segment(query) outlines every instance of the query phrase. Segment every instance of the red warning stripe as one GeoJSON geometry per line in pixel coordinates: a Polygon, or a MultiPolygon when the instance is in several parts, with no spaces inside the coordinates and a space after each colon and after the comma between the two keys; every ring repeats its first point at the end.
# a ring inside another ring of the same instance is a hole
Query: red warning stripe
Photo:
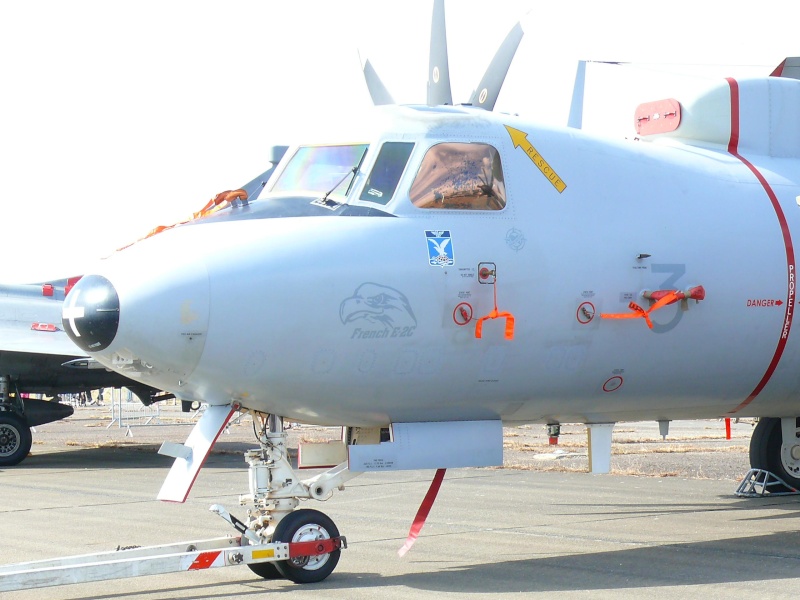
{"type": "Polygon", "coordinates": [[[221,551],[207,551],[209,552],[204,552],[198,555],[194,562],[190,565],[188,570],[200,570],[209,568],[221,553],[221,551]]]}
{"type": "Polygon", "coordinates": [[[737,81],[731,77],[727,79],[731,93],[731,134],[728,146],[728,152],[743,163],[754,175],[764,189],[776,214],[781,230],[786,252],[787,268],[787,293],[785,314],[780,335],[773,357],[760,381],[746,399],[727,414],[732,415],[747,407],[763,390],[773,375],[785,349],[791,328],[793,317],[793,305],[795,290],[795,275],[796,265],[792,239],[787,221],[776,195],[769,183],[759,170],[738,152],[738,147],[740,132],[740,108],[739,87],[737,81]]]}

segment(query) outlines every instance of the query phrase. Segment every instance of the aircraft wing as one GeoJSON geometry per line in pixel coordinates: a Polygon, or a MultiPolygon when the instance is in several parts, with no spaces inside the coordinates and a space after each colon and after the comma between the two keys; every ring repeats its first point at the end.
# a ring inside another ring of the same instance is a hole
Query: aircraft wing
{"type": "Polygon", "coordinates": [[[61,319],[64,291],[47,285],[0,285],[0,352],[18,352],[82,357],[87,355],[71,341],[63,330],[61,319]]]}
{"type": "Polygon", "coordinates": [[[19,324],[0,321],[0,353],[9,352],[70,356],[78,358],[87,356],[66,336],[63,330],[59,327],[54,330],[44,329],[53,323],[40,323],[36,322],[28,324],[27,328],[19,324]],[[42,326],[42,329],[34,329],[37,324],[42,326]]]}
{"type": "Polygon", "coordinates": [[[122,375],[108,370],[92,359],[67,336],[61,318],[65,295],[78,279],[77,278],[45,284],[19,285],[0,285],[0,378],[8,378],[19,390],[46,394],[67,393],[105,387],[128,387],[146,406],[158,399],[166,399],[171,396],[161,395],[156,399],[159,390],[146,385],[142,385],[122,375]]]}

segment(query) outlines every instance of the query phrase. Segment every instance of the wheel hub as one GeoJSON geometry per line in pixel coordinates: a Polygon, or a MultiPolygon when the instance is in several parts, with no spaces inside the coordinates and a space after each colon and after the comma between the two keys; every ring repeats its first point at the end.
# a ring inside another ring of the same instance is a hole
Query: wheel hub
{"type": "MultiPolygon", "coordinates": [[[[292,542],[305,542],[325,540],[329,539],[330,535],[323,527],[313,524],[307,524],[299,529],[292,538],[292,542]]],[[[295,566],[311,570],[315,570],[321,568],[328,560],[330,556],[329,553],[315,556],[297,557],[288,560],[295,566]]]]}
{"type": "Polygon", "coordinates": [[[791,449],[790,453],[793,460],[798,461],[800,461],[800,445],[794,445],[791,449]]]}
{"type": "Polygon", "coordinates": [[[12,454],[19,448],[20,442],[20,438],[18,432],[8,425],[0,425],[0,455],[6,456],[12,454]]]}
{"type": "MultiPolygon", "coordinates": [[[[781,462],[784,469],[790,474],[795,477],[800,477],[800,442],[797,437],[797,429],[794,429],[791,441],[788,443],[783,443],[781,447],[781,462]]],[[[784,439],[786,438],[786,431],[783,431],[784,439]]]]}

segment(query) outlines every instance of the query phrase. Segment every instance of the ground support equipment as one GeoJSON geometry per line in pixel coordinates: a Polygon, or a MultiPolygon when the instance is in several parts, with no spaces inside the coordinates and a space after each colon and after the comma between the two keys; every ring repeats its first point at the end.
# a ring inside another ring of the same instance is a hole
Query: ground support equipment
{"type": "Polygon", "coordinates": [[[739,497],[756,497],[786,495],[795,495],[800,494],[800,492],[788,484],[778,476],[766,470],[760,469],[750,469],[736,490],[735,495],[739,497]],[[771,491],[771,487],[777,488],[771,491]]]}
{"type": "MultiPolygon", "coordinates": [[[[239,536],[231,536],[205,540],[136,548],[0,566],[0,592],[125,578],[242,565],[261,565],[308,557],[318,557],[346,548],[346,539],[342,536],[300,542],[254,544],[252,532],[248,529],[239,536]]],[[[231,521],[227,512],[216,504],[210,509],[230,522],[234,521],[242,523],[233,517],[231,521]]]]}

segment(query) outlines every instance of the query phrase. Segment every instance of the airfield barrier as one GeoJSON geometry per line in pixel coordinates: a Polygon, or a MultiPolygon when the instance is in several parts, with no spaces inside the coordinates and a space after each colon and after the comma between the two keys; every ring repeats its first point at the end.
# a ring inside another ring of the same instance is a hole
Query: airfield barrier
{"type": "MultiPolygon", "coordinates": [[[[175,399],[157,402],[147,406],[143,405],[133,393],[126,388],[106,390],[104,398],[110,400],[111,422],[107,425],[107,429],[115,425],[120,429],[126,429],[125,437],[133,437],[133,427],[156,426],[195,425],[208,406],[202,403],[199,408],[187,413],[177,410],[169,410],[169,407],[180,407],[180,402],[175,399]],[[162,410],[163,406],[168,410],[162,410]]],[[[239,412],[228,424],[238,424],[243,416],[239,412]]]]}
{"type": "Polygon", "coordinates": [[[106,429],[111,427],[116,423],[119,429],[126,428],[126,437],[133,437],[132,427],[163,425],[161,421],[161,409],[158,402],[146,407],[126,388],[116,388],[111,390],[111,421],[106,429]]]}
{"type": "MultiPolygon", "coordinates": [[[[110,407],[111,419],[105,429],[109,429],[115,425],[120,429],[126,429],[125,437],[133,437],[133,427],[158,426],[194,425],[204,413],[207,405],[203,403],[200,407],[190,412],[183,412],[178,409],[172,411],[169,407],[180,407],[180,401],[176,399],[161,401],[145,406],[128,388],[107,388],[95,392],[79,394],[61,394],[61,400],[65,403],[75,407],[110,407]]],[[[239,411],[231,420],[228,425],[239,424],[245,415],[239,411]]]]}

